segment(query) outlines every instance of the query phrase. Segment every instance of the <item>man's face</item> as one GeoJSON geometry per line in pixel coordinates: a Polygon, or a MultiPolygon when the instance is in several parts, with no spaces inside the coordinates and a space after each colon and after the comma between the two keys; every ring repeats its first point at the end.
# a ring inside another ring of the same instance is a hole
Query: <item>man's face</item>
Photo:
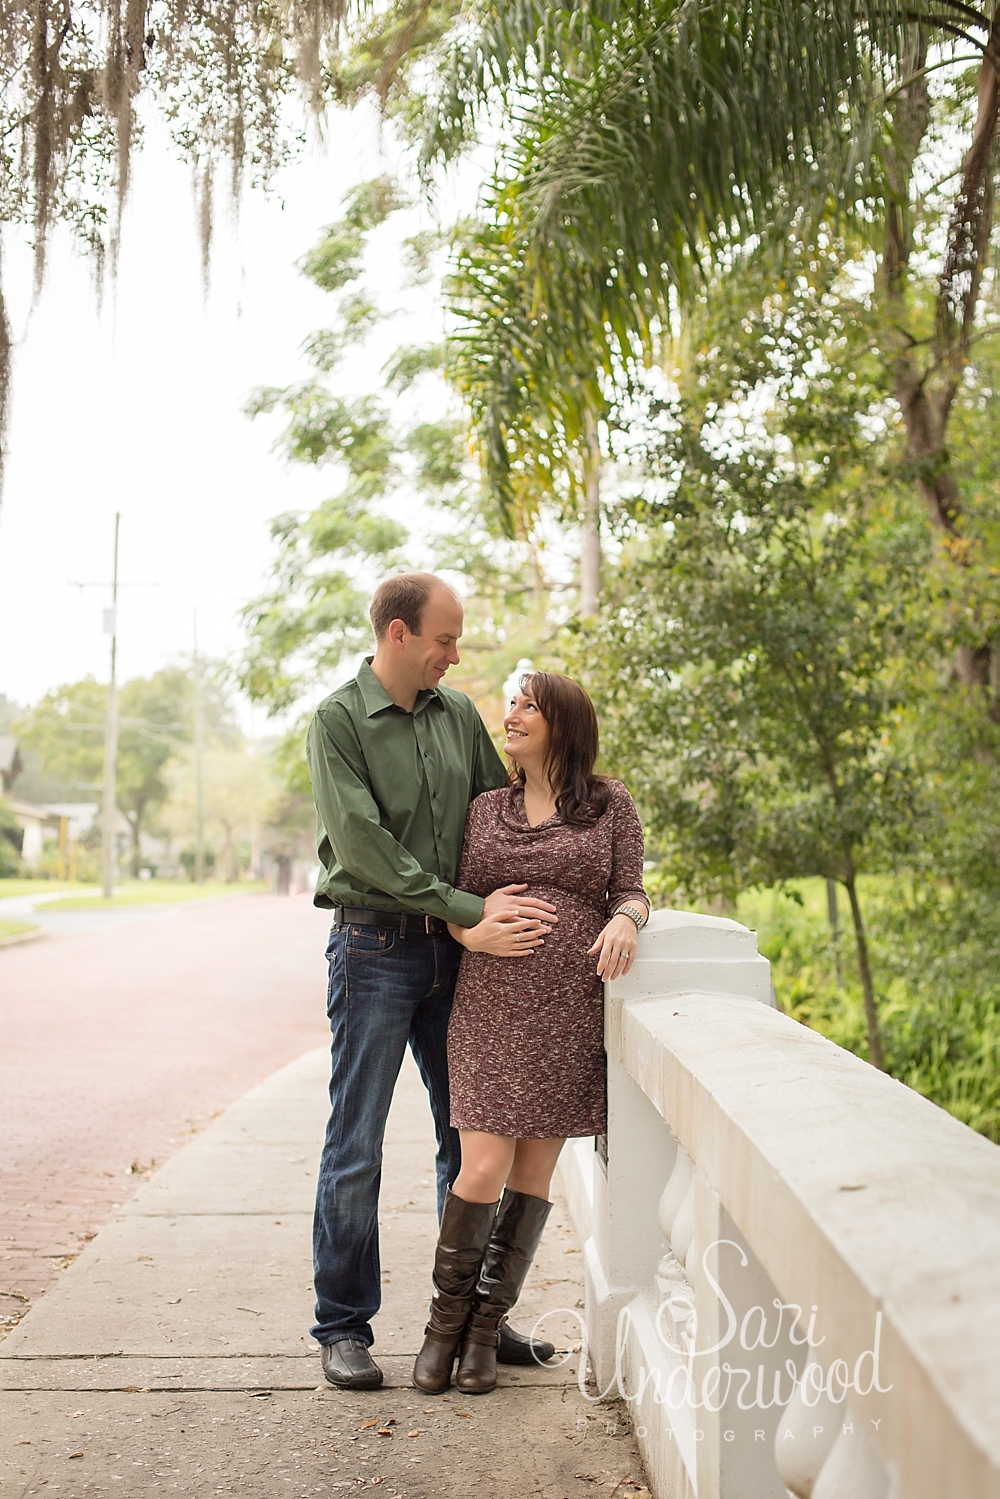
{"type": "Polygon", "coordinates": [[[408,680],[418,691],[437,687],[450,666],[458,664],[460,659],[457,643],[463,632],[464,612],[460,601],[446,589],[435,589],[430,595],[422,615],[420,635],[414,635],[404,630],[402,643],[405,668],[408,680]]]}

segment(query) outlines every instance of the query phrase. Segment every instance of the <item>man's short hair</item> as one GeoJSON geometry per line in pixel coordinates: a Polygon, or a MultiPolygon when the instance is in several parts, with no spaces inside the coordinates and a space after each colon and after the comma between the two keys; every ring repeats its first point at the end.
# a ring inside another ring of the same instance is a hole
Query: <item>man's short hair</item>
{"type": "Polygon", "coordinates": [[[449,587],[433,574],[422,572],[408,572],[395,575],[384,580],[376,589],[372,599],[369,612],[376,640],[382,640],[393,620],[400,619],[412,634],[420,635],[423,612],[430,597],[435,589],[453,592],[449,587]]]}

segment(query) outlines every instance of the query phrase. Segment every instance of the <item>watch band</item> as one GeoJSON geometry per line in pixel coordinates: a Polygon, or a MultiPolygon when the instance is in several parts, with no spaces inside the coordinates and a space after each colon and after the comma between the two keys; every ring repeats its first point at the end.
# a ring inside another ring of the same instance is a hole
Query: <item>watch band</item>
{"type": "Polygon", "coordinates": [[[636,923],[637,930],[641,930],[648,918],[647,914],[641,907],[627,903],[617,908],[615,915],[622,914],[626,915],[636,923]]]}

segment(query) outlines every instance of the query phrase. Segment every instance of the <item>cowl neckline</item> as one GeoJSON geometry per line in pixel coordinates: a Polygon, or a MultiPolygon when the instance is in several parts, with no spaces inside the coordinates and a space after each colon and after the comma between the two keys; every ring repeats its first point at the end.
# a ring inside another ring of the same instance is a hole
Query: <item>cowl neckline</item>
{"type": "Polygon", "coordinates": [[[501,822],[509,829],[521,834],[541,835],[555,827],[566,826],[558,811],[534,827],[528,822],[524,804],[524,790],[519,784],[506,788],[506,795],[502,798],[498,809],[501,822]]]}

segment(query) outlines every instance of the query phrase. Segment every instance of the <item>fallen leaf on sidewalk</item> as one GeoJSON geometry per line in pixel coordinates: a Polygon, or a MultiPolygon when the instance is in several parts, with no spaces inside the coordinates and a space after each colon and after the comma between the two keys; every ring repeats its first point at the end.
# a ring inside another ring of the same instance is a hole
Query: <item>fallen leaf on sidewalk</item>
{"type": "Polygon", "coordinates": [[[261,1316],[264,1312],[244,1306],[238,1306],[236,1310],[244,1311],[256,1316],[261,1316]]]}
{"type": "Polygon", "coordinates": [[[77,1459],[82,1459],[84,1455],[83,1451],[78,1451],[68,1455],[68,1460],[77,1459]]]}
{"type": "Polygon", "coordinates": [[[385,1437],[392,1437],[394,1432],[387,1426],[378,1428],[378,1435],[385,1437]]]}
{"type": "Polygon", "coordinates": [[[379,1423],[378,1418],[373,1418],[363,1423],[359,1426],[358,1430],[364,1430],[373,1427],[377,1427],[379,1423]]]}

